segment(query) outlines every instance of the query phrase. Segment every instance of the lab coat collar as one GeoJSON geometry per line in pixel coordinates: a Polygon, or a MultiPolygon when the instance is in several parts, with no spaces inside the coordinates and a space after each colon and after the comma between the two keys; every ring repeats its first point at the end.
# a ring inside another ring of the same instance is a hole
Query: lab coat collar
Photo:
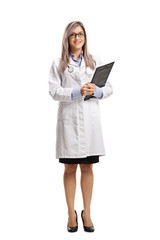
{"type": "MultiPolygon", "coordinates": [[[[74,60],[73,62],[73,60],[70,55],[70,65],[77,66],[78,68],[78,66],[74,60]]],[[[84,57],[82,57],[82,59],[80,67],[84,67],[85,65],[84,57]]]]}
{"type": "MultiPolygon", "coordinates": [[[[83,56],[83,49],[80,54],[80,57],[78,58],[82,58],[83,56]]],[[[73,55],[71,51],[70,53],[73,60],[74,56],[74,53],[73,55]]]]}

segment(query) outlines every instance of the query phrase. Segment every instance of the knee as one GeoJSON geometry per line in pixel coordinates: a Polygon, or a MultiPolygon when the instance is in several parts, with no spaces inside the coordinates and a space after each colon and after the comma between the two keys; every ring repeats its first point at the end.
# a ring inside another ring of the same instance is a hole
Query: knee
{"type": "Polygon", "coordinates": [[[77,168],[77,164],[65,164],[65,173],[69,174],[76,173],[77,168]]]}
{"type": "Polygon", "coordinates": [[[93,164],[80,164],[80,168],[82,173],[92,173],[93,164]]]}

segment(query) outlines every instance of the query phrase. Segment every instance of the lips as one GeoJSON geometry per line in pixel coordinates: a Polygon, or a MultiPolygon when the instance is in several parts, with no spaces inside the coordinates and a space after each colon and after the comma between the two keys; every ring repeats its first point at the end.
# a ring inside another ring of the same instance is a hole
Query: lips
{"type": "Polygon", "coordinates": [[[78,41],[74,42],[74,44],[80,44],[81,42],[82,41],[78,41]]]}

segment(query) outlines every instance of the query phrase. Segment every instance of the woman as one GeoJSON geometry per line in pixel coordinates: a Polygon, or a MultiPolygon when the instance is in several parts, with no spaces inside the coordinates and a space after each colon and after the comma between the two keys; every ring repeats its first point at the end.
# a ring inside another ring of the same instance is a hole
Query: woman
{"type": "Polygon", "coordinates": [[[96,67],[102,65],[98,58],[89,54],[87,46],[87,35],[83,24],[78,21],[73,21],[66,26],[63,37],[61,58],[53,61],[50,71],[49,78],[49,92],[53,99],[58,101],[57,127],[56,130],[56,158],[59,159],[59,162],[64,164],[65,168],[64,173],[64,185],[66,200],[68,208],[68,221],[67,230],[70,232],[76,232],[78,229],[77,213],[74,208],[74,204],[76,185],[76,172],[78,164],[79,164],[81,171],[81,185],[84,207],[81,213],[83,223],[84,231],[91,232],[95,231],[90,214],[90,207],[92,195],[93,183],[93,164],[99,162],[99,156],[104,156],[105,152],[101,126],[100,112],[99,105],[99,100],[109,97],[112,93],[112,84],[108,81],[104,87],[100,88],[91,82],[92,77],[96,67]],[[85,95],[93,95],[89,100],[84,101],[85,95]]]}

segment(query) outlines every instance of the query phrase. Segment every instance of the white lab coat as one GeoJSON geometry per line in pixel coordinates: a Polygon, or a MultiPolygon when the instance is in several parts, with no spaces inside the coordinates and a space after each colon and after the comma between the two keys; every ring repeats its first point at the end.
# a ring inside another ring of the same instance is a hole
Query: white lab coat
{"type": "MultiPolygon", "coordinates": [[[[94,98],[90,98],[90,100],[84,101],[84,96],[78,99],[74,100],[71,99],[71,93],[74,88],[82,87],[86,83],[91,81],[94,71],[89,68],[85,66],[84,57],[82,60],[80,68],[70,57],[70,62],[69,67],[73,67],[74,71],[70,73],[67,68],[63,73],[58,72],[59,59],[54,60],[51,66],[49,77],[49,92],[54,100],[58,101],[57,123],[56,130],[56,158],[83,158],[88,156],[97,155],[101,156],[105,155],[105,150],[103,137],[102,133],[101,122],[101,115],[99,105],[99,101],[108,97],[113,93],[111,82],[107,81],[106,85],[102,87],[103,95],[102,99],[94,98]]],[[[97,57],[93,56],[97,67],[103,65],[97,57]]]]}

